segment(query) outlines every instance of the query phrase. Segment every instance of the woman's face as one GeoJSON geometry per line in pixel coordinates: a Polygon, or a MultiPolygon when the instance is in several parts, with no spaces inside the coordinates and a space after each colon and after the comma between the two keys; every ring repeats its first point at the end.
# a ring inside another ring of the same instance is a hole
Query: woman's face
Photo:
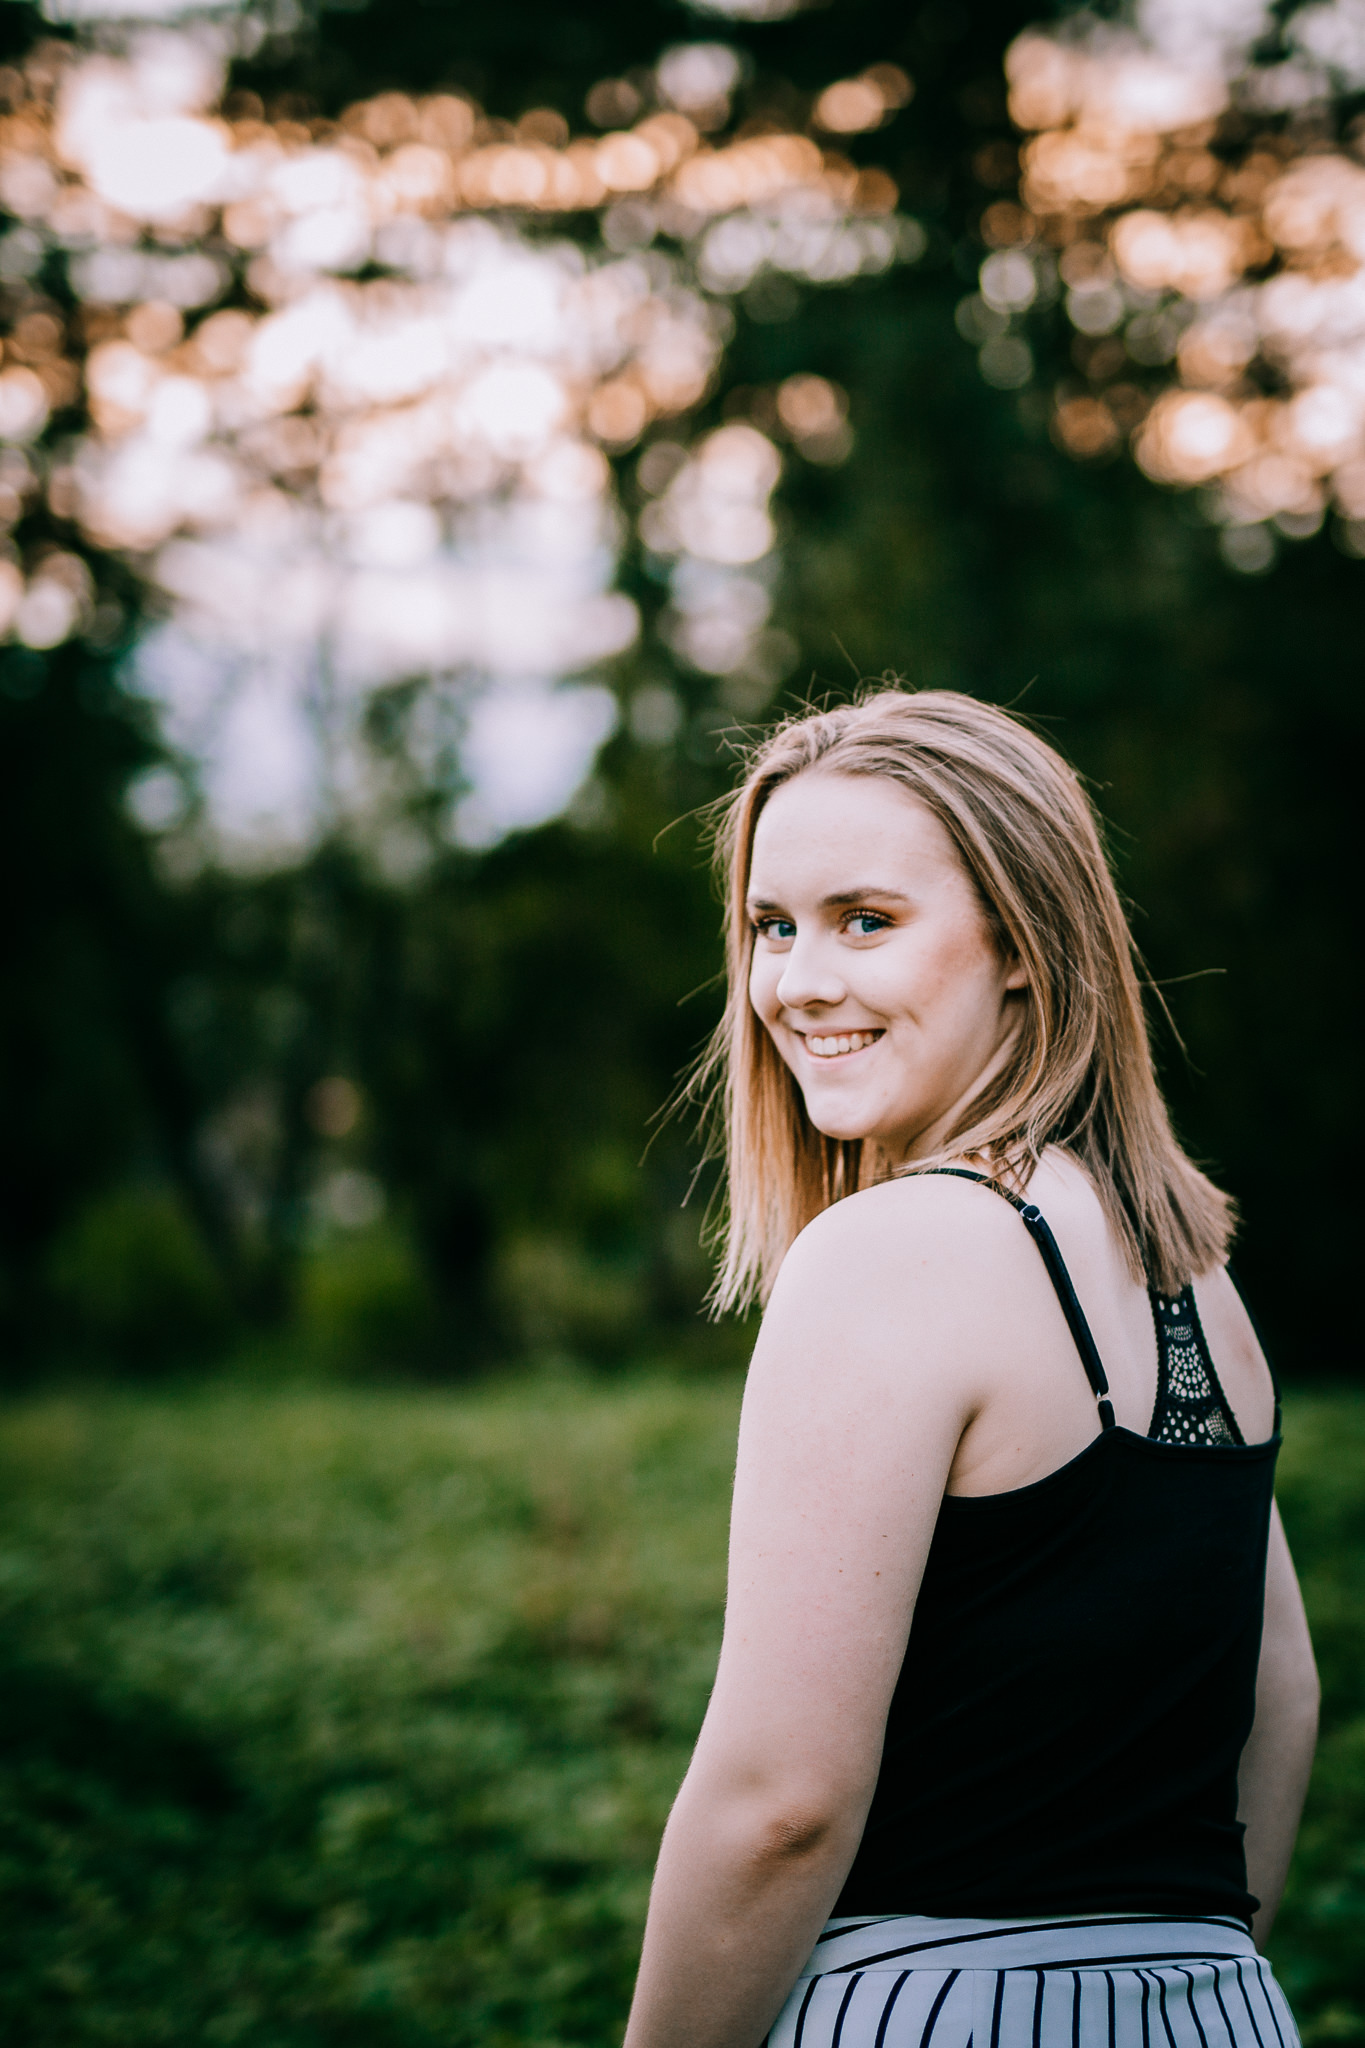
{"type": "Polygon", "coordinates": [[[927,806],[886,777],[853,777],[813,768],[777,788],[760,815],[754,841],[747,902],[756,933],[750,979],[750,1000],[801,1089],[812,1124],[831,1139],[874,1139],[893,1163],[933,1152],[983,1081],[1001,1066],[1018,1027],[1025,976],[1017,960],[1000,958],[976,893],[947,832],[927,806]]]}

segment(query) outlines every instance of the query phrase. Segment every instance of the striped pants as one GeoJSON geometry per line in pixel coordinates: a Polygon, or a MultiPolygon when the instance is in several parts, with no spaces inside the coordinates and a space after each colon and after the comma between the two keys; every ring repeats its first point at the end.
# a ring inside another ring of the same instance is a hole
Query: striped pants
{"type": "Polygon", "coordinates": [[[1299,2048],[1297,2029],[1271,1970],[1241,1923],[1219,1919],[1178,1920],[1119,1916],[1013,1922],[891,1917],[830,1920],[764,2048],[1299,2048]]]}

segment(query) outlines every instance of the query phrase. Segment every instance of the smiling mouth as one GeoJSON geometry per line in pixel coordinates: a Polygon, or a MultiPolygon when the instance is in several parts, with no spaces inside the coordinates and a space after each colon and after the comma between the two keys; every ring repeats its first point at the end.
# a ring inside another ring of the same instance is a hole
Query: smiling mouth
{"type": "Polygon", "coordinates": [[[814,1058],[828,1060],[865,1050],[885,1035],[882,1029],[832,1034],[804,1033],[805,1048],[814,1058]]]}

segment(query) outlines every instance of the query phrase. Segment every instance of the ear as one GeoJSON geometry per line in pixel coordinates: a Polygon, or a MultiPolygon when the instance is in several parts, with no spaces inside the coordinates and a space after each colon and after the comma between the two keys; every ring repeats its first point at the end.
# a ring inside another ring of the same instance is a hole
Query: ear
{"type": "Polygon", "coordinates": [[[1030,985],[1027,970],[1016,954],[1011,953],[1007,957],[1007,972],[1003,986],[1006,991],[1026,991],[1030,985]]]}

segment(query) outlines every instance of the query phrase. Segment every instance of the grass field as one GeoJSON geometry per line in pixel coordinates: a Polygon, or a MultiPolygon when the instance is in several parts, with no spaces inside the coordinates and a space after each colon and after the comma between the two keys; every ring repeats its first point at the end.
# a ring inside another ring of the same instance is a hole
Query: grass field
{"type": "MultiPolygon", "coordinates": [[[[453,1393],[251,1390],[224,1382],[187,1391],[32,1398],[0,1415],[0,1593],[5,1621],[0,1694],[0,2035],[33,2048],[230,2044],[251,2048],[550,2048],[618,2039],[657,1836],[701,1715],[717,1648],[737,1382],[643,1378],[605,1383],[539,1377],[453,1393]]],[[[1327,1732],[1303,1846],[1274,1954],[1311,2040],[1365,2043],[1365,1398],[1335,1394],[1291,1403],[1280,1493],[1310,1600],[1327,1686],[1327,1732]]]]}

